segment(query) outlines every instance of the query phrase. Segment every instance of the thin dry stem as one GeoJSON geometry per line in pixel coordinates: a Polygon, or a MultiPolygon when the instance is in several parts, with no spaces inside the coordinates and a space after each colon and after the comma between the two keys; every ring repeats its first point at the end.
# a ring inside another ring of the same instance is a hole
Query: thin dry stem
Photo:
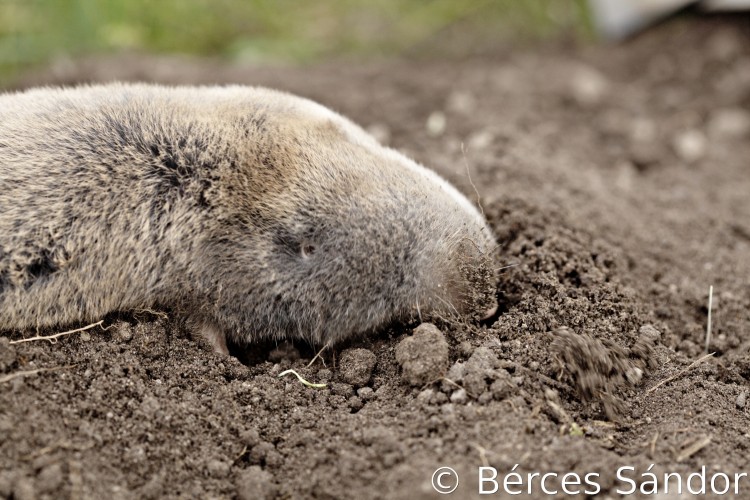
{"type": "Polygon", "coordinates": [[[321,356],[322,352],[329,347],[330,343],[328,341],[316,354],[308,364],[307,367],[310,367],[316,360],[316,359],[320,358],[321,362],[322,362],[324,367],[326,366],[325,362],[321,356]]]}
{"type": "Polygon", "coordinates": [[[0,377],[0,383],[4,383],[21,377],[28,376],[32,376],[44,372],[48,372],[61,370],[73,367],[74,365],[67,365],[58,367],[50,368],[41,368],[32,370],[20,371],[8,374],[0,377]]]}
{"type": "Polygon", "coordinates": [[[480,445],[474,442],[470,442],[469,444],[476,449],[480,456],[480,460],[483,466],[485,467],[489,467],[489,462],[487,458],[487,452],[488,450],[480,445]]]}
{"type": "Polygon", "coordinates": [[[713,288],[712,284],[709,288],[708,305],[707,324],[705,346],[705,352],[708,353],[712,335],[712,306],[713,288]]]}
{"type": "Polygon", "coordinates": [[[714,355],[714,353],[709,353],[696,360],[684,369],[674,375],[663,380],[647,390],[646,392],[647,394],[652,392],[661,386],[674,380],[680,377],[689,371],[693,368],[714,355]]]}
{"type": "Polygon", "coordinates": [[[684,448],[676,457],[676,462],[681,462],[691,457],[710,444],[712,440],[711,436],[703,436],[684,448]]]}
{"type": "Polygon", "coordinates": [[[55,342],[57,338],[75,333],[82,332],[103,324],[104,320],[100,320],[99,322],[88,325],[84,327],[51,335],[47,336],[38,336],[18,340],[10,341],[10,344],[17,344],[27,342],[37,341],[42,340],[48,340],[51,344],[55,342]]]}

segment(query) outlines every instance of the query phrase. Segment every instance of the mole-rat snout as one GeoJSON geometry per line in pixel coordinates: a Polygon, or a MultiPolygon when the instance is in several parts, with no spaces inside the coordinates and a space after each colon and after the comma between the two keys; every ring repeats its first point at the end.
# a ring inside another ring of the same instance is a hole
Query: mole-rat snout
{"type": "MultiPolygon", "coordinates": [[[[483,218],[466,199],[442,179],[405,159],[375,158],[377,169],[347,167],[348,178],[345,183],[328,182],[326,202],[317,195],[309,199],[305,208],[296,212],[279,240],[292,258],[280,264],[279,273],[288,273],[291,286],[281,293],[280,303],[294,303],[296,311],[288,319],[297,325],[292,330],[315,342],[334,342],[356,334],[369,332],[395,320],[417,319],[433,313],[442,315],[459,314],[481,319],[492,313],[495,291],[491,251],[494,246],[494,240],[483,218]]],[[[359,154],[365,161],[369,155],[359,154]]]]}
{"type": "MultiPolygon", "coordinates": [[[[358,334],[372,332],[387,324],[439,315],[468,314],[477,319],[484,318],[493,304],[495,292],[491,251],[494,247],[494,240],[483,218],[466,199],[442,179],[400,156],[375,156],[371,150],[352,152],[343,158],[354,158],[358,163],[344,165],[337,161],[348,146],[344,144],[312,167],[327,172],[321,185],[307,186],[290,197],[290,189],[283,189],[275,202],[266,204],[268,223],[262,233],[243,231],[243,238],[253,238],[246,246],[254,249],[241,259],[245,269],[231,279],[246,280],[256,286],[239,302],[227,303],[218,318],[243,317],[232,329],[237,340],[266,336],[303,338],[316,344],[334,343],[358,334]],[[258,259],[257,250],[264,247],[262,259],[258,259]]],[[[234,289],[234,285],[222,284],[227,290],[234,289]]],[[[235,260],[243,255],[234,253],[235,260]]]]}
{"type": "Polygon", "coordinates": [[[477,320],[486,320],[493,316],[497,310],[495,282],[496,275],[492,257],[494,246],[489,230],[484,224],[476,225],[472,231],[468,228],[460,235],[460,239],[449,258],[449,265],[445,266],[445,271],[448,275],[447,284],[448,288],[447,292],[452,299],[451,304],[456,304],[457,312],[463,315],[468,315],[477,320]]]}
{"type": "Polygon", "coordinates": [[[273,197],[251,207],[264,219],[262,232],[242,232],[242,238],[251,238],[243,278],[256,286],[240,303],[227,304],[217,317],[243,319],[227,329],[243,340],[263,336],[300,337],[317,344],[334,343],[354,335],[372,332],[391,322],[423,318],[433,313],[444,316],[458,314],[483,319],[494,312],[495,285],[492,257],[494,239],[484,219],[472,203],[438,175],[394,151],[380,146],[353,124],[341,121],[322,127],[323,140],[316,134],[310,143],[300,142],[300,150],[285,150],[283,160],[295,164],[293,172],[280,171],[278,176],[284,184],[273,197]],[[257,248],[265,249],[258,260],[257,248]]]}

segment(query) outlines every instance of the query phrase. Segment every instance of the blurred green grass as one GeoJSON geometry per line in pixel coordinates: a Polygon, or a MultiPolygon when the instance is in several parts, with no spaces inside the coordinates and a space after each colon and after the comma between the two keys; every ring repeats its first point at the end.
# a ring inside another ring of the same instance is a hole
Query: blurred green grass
{"type": "Polygon", "coordinates": [[[485,46],[509,40],[535,40],[563,35],[588,36],[591,24],[584,0],[280,0],[0,0],[0,79],[7,79],[26,68],[42,65],[57,58],[126,51],[153,53],[174,53],[220,57],[233,60],[310,62],[330,57],[354,55],[362,57],[403,53],[466,52],[477,46],[485,46]],[[449,32],[452,36],[447,43],[444,35],[449,32]]]}

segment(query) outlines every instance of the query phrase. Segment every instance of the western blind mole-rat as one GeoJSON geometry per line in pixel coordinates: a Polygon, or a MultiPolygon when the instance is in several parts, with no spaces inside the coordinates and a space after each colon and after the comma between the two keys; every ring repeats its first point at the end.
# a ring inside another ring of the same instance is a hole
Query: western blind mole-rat
{"type": "Polygon", "coordinates": [[[241,344],[263,338],[303,338],[318,344],[331,343],[431,311],[471,313],[490,310],[495,296],[490,253],[495,243],[485,220],[469,200],[438,175],[375,140],[356,124],[312,101],[273,90],[242,86],[200,87],[112,84],[72,88],[45,88],[0,95],[0,332],[96,321],[109,312],[148,308],[168,308],[180,314],[220,352],[226,352],[226,338],[241,344]]]}

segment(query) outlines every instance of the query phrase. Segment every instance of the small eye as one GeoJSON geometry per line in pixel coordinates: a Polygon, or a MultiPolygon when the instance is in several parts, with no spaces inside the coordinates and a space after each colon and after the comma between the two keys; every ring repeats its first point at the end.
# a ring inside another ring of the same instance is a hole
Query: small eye
{"type": "Polygon", "coordinates": [[[310,242],[305,242],[300,245],[300,254],[302,258],[306,259],[312,256],[317,250],[316,245],[310,242]]]}

